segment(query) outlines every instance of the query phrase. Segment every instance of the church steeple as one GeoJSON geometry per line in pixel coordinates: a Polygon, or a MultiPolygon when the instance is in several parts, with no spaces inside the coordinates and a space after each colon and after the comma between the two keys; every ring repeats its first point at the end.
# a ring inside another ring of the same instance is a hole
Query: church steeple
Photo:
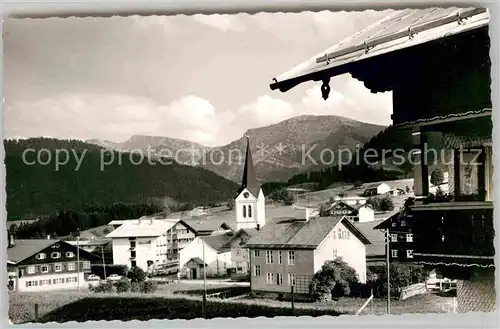
{"type": "Polygon", "coordinates": [[[247,142],[246,155],[244,167],[243,171],[243,175],[240,189],[238,190],[238,194],[242,192],[245,188],[257,198],[259,194],[260,188],[261,186],[257,180],[251,152],[250,145],[249,137],[247,135],[247,142]]]}

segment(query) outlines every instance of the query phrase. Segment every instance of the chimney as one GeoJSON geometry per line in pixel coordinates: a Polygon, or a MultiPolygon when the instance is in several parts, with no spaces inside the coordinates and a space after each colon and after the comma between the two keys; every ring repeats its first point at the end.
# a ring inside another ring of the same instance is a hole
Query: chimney
{"type": "Polygon", "coordinates": [[[12,248],[15,245],[14,236],[15,235],[11,234],[9,235],[8,248],[12,248]]]}
{"type": "Polygon", "coordinates": [[[258,232],[260,229],[260,224],[257,224],[256,229],[258,232]]]}

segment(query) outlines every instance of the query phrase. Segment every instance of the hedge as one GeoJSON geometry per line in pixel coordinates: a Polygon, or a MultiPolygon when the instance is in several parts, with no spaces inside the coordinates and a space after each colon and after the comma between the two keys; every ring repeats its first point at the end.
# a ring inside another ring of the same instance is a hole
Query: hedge
{"type": "MultiPolygon", "coordinates": [[[[241,286],[243,287],[234,286],[232,287],[226,287],[210,288],[206,290],[208,295],[219,293],[221,298],[228,298],[237,296],[252,292],[249,286],[241,286]]],[[[193,295],[202,296],[205,290],[202,289],[195,290],[183,291],[177,291],[173,294],[180,294],[193,295]]]]}
{"type": "MultiPolygon", "coordinates": [[[[202,317],[202,301],[182,298],[163,298],[159,297],[141,298],[126,298],[112,297],[102,298],[88,297],[63,306],[47,314],[39,319],[39,323],[56,322],[61,323],[71,321],[83,322],[88,321],[110,321],[114,320],[125,321],[136,320],[147,321],[153,319],[184,319],[188,320],[202,317]]],[[[330,309],[309,309],[299,308],[295,309],[256,304],[249,304],[216,300],[207,300],[207,318],[228,317],[236,318],[241,317],[252,317],[299,316],[310,316],[314,317],[326,315],[337,316],[341,313],[330,309]]]]}

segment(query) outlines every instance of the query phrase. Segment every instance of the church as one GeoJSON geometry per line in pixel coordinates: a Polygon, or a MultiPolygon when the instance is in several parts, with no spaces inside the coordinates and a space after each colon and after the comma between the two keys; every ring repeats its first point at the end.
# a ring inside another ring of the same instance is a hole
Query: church
{"type": "Polygon", "coordinates": [[[245,229],[257,229],[265,225],[265,197],[261,188],[261,186],[256,177],[250,146],[249,138],[247,136],[247,144],[245,161],[241,186],[238,191],[235,201],[236,219],[236,230],[245,229]]]}

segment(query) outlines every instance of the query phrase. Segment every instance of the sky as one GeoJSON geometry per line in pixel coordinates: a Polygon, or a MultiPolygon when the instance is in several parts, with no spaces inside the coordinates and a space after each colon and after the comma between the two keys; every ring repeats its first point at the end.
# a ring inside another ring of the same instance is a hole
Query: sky
{"type": "Polygon", "coordinates": [[[275,13],[224,15],[167,16],[91,18],[7,19],[4,24],[4,133],[6,138],[48,137],[86,139],[94,138],[119,142],[135,135],[165,136],[193,141],[208,146],[221,146],[239,138],[249,129],[265,126],[300,115],[338,115],[370,123],[388,125],[392,111],[391,93],[373,94],[358,81],[346,74],[332,79],[330,98],[325,102],[321,97],[319,82],[305,83],[285,93],[269,90],[271,79],[391,13],[387,11],[275,13]]]}

